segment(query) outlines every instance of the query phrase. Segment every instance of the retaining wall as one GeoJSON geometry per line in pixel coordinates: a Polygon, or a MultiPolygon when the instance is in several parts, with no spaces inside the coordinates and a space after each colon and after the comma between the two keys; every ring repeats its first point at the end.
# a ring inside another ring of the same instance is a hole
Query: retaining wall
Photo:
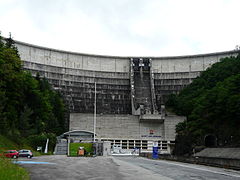
{"type": "MultiPolygon", "coordinates": [[[[199,157],[189,156],[191,157],[177,156],[168,155],[164,154],[166,155],[159,155],[159,159],[166,160],[176,161],[188,163],[199,164],[207,165],[212,166],[220,167],[225,168],[229,168],[237,170],[240,170],[240,159],[236,159],[219,157],[199,157]]],[[[140,153],[140,156],[150,158],[152,158],[152,153],[140,153]]]]}

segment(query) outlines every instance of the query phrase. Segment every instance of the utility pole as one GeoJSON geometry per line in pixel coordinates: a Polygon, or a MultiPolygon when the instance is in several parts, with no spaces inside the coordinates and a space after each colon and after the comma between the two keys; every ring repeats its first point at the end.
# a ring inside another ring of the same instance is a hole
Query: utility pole
{"type": "Polygon", "coordinates": [[[94,142],[96,142],[96,136],[95,138],[96,130],[96,111],[97,109],[96,104],[97,106],[96,101],[96,81],[95,84],[95,91],[94,104],[94,125],[93,123],[94,129],[94,142]]]}

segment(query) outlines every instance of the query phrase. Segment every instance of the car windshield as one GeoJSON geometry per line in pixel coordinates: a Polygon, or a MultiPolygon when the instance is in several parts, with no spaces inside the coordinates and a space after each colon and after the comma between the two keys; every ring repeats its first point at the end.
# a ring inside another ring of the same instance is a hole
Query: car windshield
{"type": "Polygon", "coordinates": [[[10,150],[12,151],[8,151],[5,153],[15,153],[17,151],[10,150]]]}
{"type": "Polygon", "coordinates": [[[19,153],[30,153],[32,151],[28,150],[19,150],[19,153]]]}

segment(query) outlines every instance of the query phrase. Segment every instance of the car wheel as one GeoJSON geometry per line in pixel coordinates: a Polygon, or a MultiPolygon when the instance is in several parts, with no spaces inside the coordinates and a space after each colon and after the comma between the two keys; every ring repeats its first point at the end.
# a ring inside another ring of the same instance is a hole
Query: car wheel
{"type": "Polygon", "coordinates": [[[29,155],[26,157],[29,159],[32,157],[29,155]]]}
{"type": "Polygon", "coordinates": [[[18,157],[15,155],[12,157],[15,159],[18,157]]]}

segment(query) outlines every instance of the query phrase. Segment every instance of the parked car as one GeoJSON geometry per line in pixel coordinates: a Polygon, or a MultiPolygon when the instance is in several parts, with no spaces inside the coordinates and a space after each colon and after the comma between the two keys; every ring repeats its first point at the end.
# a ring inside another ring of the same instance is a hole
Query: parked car
{"type": "Polygon", "coordinates": [[[5,156],[9,158],[18,158],[19,156],[19,154],[17,150],[6,150],[8,151],[4,152],[4,156],[5,156]]]}
{"type": "Polygon", "coordinates": [[[19,157],[23,157],[32,158],[33,156],[33,152],[32,154],[31,150],[30,150],[23,149],[18,151],[19,153],[19,157]]]}

